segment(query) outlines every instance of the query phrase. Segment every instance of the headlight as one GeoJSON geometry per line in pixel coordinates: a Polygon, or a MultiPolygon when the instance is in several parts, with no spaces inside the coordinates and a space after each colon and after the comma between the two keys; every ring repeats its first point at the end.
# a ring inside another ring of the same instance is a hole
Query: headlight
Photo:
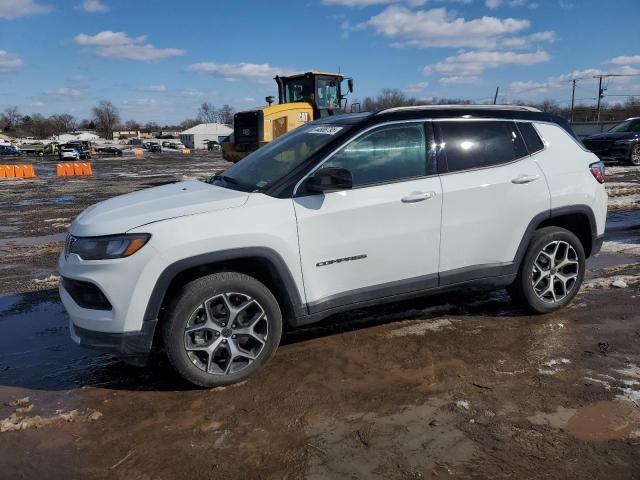
{"type": "Polygon", "coordinates": [[[75,253],[84,260],[97,260],[121,258],[130,256],[142,248],[147,243],[151,236],[150,234],[126,234],[97,237],[76,237],[70,236],[67,242],[67,253],[75,253]]]}

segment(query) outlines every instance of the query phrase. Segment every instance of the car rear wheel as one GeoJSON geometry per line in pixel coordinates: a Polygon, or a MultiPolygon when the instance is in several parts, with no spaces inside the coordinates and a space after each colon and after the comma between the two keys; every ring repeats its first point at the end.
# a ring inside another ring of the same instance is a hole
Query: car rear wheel
{"type": "Polygon", "coordinates": [[[282,330],[282,316],[278,303],[268,288],[254,278],[237,272],[220,272],[200,278],[188,283],[169,308],[163,326],[163,339],[169,361],[179,374],[188,381],[201,387],[212,387],[237,383],[254,374],[264,366],[274,353],[279,343],[282,330]]]}
{"type": "Polygon", "coordinates": [[[632,147],[630,154],[630,162],[631,164],[636,166],[640,166],[640,144],[637,144],[632,147]]]}
{"type": "Polygon", "coordinates": [[[514,299],[523,303],[529,309],[538,313],[545,313],[554,311],[564,307],[571,302],[577,293],[583,281],[585,268],[585,256],[584,249],[580,241],[571,231],[558,227],[546,227],[535,231],[514,284],[510,286],[509,291],[514,299]]]}

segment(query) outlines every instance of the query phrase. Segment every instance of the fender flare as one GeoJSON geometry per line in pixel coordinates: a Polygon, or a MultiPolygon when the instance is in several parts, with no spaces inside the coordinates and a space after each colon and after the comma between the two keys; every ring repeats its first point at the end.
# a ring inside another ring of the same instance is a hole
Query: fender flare
{"type": "Polygon", "coordinates": [[[293,308],[295,316],[307,315],[307,308],[301,297],[300,292],[294,280],[290,270],[281,256],[274,250],[264,247],[249,247],[245,248],[231,249],[212,252],[185,258],[171,264],[165,268],[158,278],[148,301],[144,316],[144,321],[151,321],[157,319],[168,289],[174,279],[181,273],[192,268],[228,261],[252,258],[259,258],[268,262],[274,269],[283,285],[293,308]]]}
{"type": "Polygon", "coordinates": [[[595,242],[597,235],[597,226],[594,212],[590,206],[582,204],[554,208],[536,215],[530,222],[520,243],[513,262],[517,269],[519,269],[520,264],[524,257],[533,235],[535,231],[544,221],[563,216],[573,214],[579,214],[584,215],[589,219],[590,231],[592,242],[595,242]]]}

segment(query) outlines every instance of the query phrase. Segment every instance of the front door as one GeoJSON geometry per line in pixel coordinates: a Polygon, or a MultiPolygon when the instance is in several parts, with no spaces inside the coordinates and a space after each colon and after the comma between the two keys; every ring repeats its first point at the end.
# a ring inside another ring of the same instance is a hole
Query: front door
{"type": "Polygon", "coordinates": [[[293,198],[297,218],[300,250],[306,297],[311,313],[358,302],[437,286],[442,195],[440,180],[427,153],[428,146],[432,143],[426,132],[431,131],[421,122],[385,124],[363,133],[329,158],[321,167],[338,167],[348,169],[353,175],[353,189],[293,198]]]}

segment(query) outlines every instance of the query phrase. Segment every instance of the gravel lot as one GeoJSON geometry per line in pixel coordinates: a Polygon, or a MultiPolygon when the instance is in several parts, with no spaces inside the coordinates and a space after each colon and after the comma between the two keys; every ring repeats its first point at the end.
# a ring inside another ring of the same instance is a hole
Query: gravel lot
{"type": "Polygon", "coordinates": [[[9,478],[173,479],[177,478],[254,479],[607,478],[640,478],[640,177],[640,168],[613,166],[608,169],[610,207],[604,251],[590,261],[586,284],[569,309],[549,315],[529,316],[511,304],[505,291],[487,292],[469,291],[369,308],[336,316],[316,325],[286,332],[277,354],[261,374],[237,386],[207,390],[194,389],[180,381],[159,354],[145,370],[124,365],[111,356],[75,347],[68,338],[67,317],[57,295],[56,260],[71,220],[90,204],[122,193],[182,179],[203,178],[228,165],[216,153],[181,155],[166,153],[135,157],[95,159],[92,178],[55,178],[55,160],[35,159],[37,180],[0,180],[0,477],[9,478]]]}

